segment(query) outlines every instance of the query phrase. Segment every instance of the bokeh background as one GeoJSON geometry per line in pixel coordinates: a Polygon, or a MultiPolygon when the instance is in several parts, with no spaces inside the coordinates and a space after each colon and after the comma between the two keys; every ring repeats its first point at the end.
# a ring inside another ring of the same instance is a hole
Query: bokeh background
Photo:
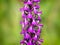
{"type": "MultiPolygon", "coordinates": [[[[0,0],[0,45],[20,45],[20,40],[22,40],[23,36],[20,34],[21,30],[20,19],[21,21],[21,14],[20,9],[23,5],[23,3],[19,0],[0,0]]],[[[42,10],[43,14],[41,15],[42,21],[42,22],[44,25],[43,29],[42,30],[41,36],[44,40],[45,41],[41,44],[44,45],[60,45],[60,0],[40,0],[42,1],[38,4],[41,6],[40,10],[42,10]]]]}

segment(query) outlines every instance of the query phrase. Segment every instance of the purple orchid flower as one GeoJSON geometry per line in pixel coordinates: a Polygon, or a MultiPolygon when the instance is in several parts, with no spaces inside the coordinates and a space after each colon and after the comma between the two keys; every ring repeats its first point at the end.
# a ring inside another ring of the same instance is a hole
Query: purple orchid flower
{"type": "Polygon", "coordinates": [[[40,16],[42,13],[42,11],[39,11],[40,6],[37,4],[41,1],[39,0],[24,0],[23,4],[24,2],[24,7],[19,10],[22,12],[22,19],[24,19],[20,22],[22,26],[22,28],[21,35],[22,33],[24,37],[23,40],[20,41],[20,44],[23,45],[41,45],[41,44],[43,41],[43,39],[40,39],[40,36],[43,24],[39,23],[41,22],[41,16],[40,16]],[[34,3],[35,3],[35,4],[34,5],[34,3]]]}

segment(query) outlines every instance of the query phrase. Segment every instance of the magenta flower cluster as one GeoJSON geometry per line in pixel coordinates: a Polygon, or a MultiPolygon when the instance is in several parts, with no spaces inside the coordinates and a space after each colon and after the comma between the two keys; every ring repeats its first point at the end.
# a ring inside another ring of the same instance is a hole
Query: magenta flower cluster
{"type": "Polygon", "coordinates": [[[44,41],[41,39],[40,40],[41,29],[43,25],[42,23],[41,25],[41,16],[40,16],[42,13],[42,11],[39,11],[40,6],[38,5],[40,1],[41,0],[24,0],[23,4],[24,2],[24,7],[19,10],[22,12],[22,21],[20,22],[22,26],[22,30],[21,33],[24,37],[23,40],[20,41],[20,44],[23,45],[42,45],[40,44],[44,41]]]}

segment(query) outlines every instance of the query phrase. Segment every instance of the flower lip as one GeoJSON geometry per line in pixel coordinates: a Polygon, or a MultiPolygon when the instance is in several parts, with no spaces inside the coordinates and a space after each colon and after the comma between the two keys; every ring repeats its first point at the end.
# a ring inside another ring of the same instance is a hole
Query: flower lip
{"type": "Polygon", "coordinates": [[[33,2],[40,2],[40,0],[33,0],[33,2]]]}
{"type": "Polygon", "coordinates": [[[32,18],[28,18],[30,19],[28,20],[30,24],[32,23],[33,19],[32,18]]]}
{"type": "Polygon", "coordinates": [[[32,2],[33,1],[29,0],[25,2],[23,3],[25,4],[32,4],[32,2]]]}
{"type": "Polygon", "coordinates": [[[29,11],[28,13],[28,10],[25,10],[24,13],[26,15],[28,15],[29,11]]]}

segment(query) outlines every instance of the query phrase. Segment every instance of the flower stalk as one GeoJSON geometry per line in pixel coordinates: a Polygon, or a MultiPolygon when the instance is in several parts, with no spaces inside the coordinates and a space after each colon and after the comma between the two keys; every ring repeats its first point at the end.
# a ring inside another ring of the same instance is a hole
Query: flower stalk
{"type": "Polygon", "coordinates": [[[20,41],[20,44],[23,45],[42,45],[40,44],[44,41],[41,39],[40,40],[41,31],[43,24],[41,24],[41,16],[40,16],[42,13],[42,11],[39,11],[40,6],[38,5],[40,1],[41,0],[24,0],[23,3],[24,3],[24,7],[19,10],[22,12],[22,21],[20,22],[22,26],[22,30],[21,33],[24,37],[23,40],[20,41]]]}

